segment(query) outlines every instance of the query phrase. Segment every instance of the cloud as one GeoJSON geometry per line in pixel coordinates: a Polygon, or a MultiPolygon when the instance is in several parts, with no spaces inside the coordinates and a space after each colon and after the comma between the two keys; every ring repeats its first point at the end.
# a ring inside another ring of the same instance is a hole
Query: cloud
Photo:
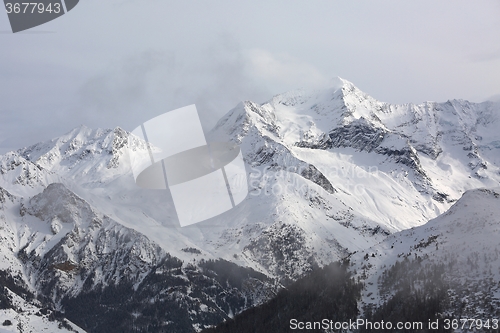
{"type": "Polygon", "coordinates": [[[263,82],[267,82],[271,85],[286,87],[288,89],[294,89],[299,87],[308,88],[314,88],[328,85],[328,79],[315,67],[285,53],[274,54],[266,50],[260,49],[252,49],[247,52],[246,56],[248,68],[248,72],[257,79],[263,82]]]}
{"type": "Polygon", "coordinates": [[[499,102],[500,104],[500,94],[496,94],[494,95],[493,95],[486,99],[486,101],[499,102]]]}
{"type": "MultiPolygon", "coordinates": [[[[260,86],[248,75],[246,61],[238,43],[230,35],[220,35],[211,42],[197,50],[177,50],[159,47],[140,50],[105,63],[93,73],[85,75],[82,80],[73,80],[67,75],[57,82],[46,80],[36,86],[39,91],[44,87],[50,88],[51,95],[45,94],[47,101],[56,100],[53,96],[63,96],[57,104],[39,101],[32,105],[25,103],[11,106],[4,103],[1,113],[2,121],[0,125],[0,153],[32,144],[58,136],[82,124],[92,128],[112,128],[119,126],[129,131],[146,120],[168,111],[191,104],[196,104],[205,130],[210,130],[221,117],[242,100],[264,101],[271,96],[271,92],[260,86]],[[73,91],[61,89],[61,85],[74,87],[73,91]],[[64,94],[55,94],[58,89],[64,94]],[[31,128],[25,131],[26,126],[31,128]]],[[[21,91],[21,88],[10,87],[3,92],[21,91]]],[[[51,78],[58,77],[52,74],[43,77],[51,78]]]]}
{"type": "Polygon", "coordinates": [[[106,70],[99,74],[88,78],[78,91],[79,106],[75,112],[82,122],[90,126],[110,126],[119,119],[123,117],[128,118],[147,112],[150,91],[157,83],[155,79],[158,72],[168,73],[173,66],[173,55],[157,50],[147,50],[122,60],[116,64],[110,64],[106,70]]]}
{"type": "Polygon", "coordinates": [[[121,106],[139,101],[145,97],[146,89],[148,82],[148,76],[154,71],[159,69],[164,65],[170,63],[168,55],[158,51],[150,50],[128,59],[116,68],[112,68],[107,74],[92,77],[82,86],[80,92],[84,107],[93,107],[107,109],[114,109],[121,106]]]}
{"type": "Polygon", "coordinates": [[[205,131],[209,131],[224,114],[244,99],[262,103],[276,93],[300,87],[310,87],[325,86],[328,81],[315,67],[286,54],[275,54],[263,49],[242,50],[236,40],[229,35],[222,34],[195,55],[168,50],[150,50],[142,52],[111,66],[103,73],[89,78],[82,86],[80,90],[81,109],[75,113],[88,127],[105,126],[111,127],[118,125],[130,130],[146,120],[168,111],[191,104],[196,104],[205,131]]]}
{"type": "Polygon", "coordinates": [[[242,100],[251,99],[259,101],[270,97],[271,93],[256,84],[254,79],[247,72],[248,65],[237,42],[228,35],[221,35],[212,43],[194,55],[187,53],[180,53],[173,50],[148,50],[125,59],[120,63],[111,65],[104,73],[89,78],[81,87],[79,91],[80,107],[74,112],[87,126],[121,126],[129,131],[146,120],[170,110],[196,103],[205,130],[209,130],[220,117],[242,100]]]}
{"type": "MultiPolygon", "coordinates": [[[[112,128],[119,126],[127,130],[132,130],[144,121],[171,110],[191,104],[196,104],[205,131],[209,131],[223,115],[243,100],[251,100],[259,103],[267,100],[275,94],[292,89],[315,87],[327,84],[328,80],[313,66],[285,53],[276,54],[264,49],[243,50],[237,40],[228,34],[221,34],[199,49],[179,50],[158,47],[141,50],[101,64],[101,69],[96,69],[94,73],[83,76],[79,83],[69,81],[68,74],[60,79],[52,89],[56,86],[60,88],[63,81],[74,90],[66,90],[60,103],[53,107],[48,103],[41,103],[29,108],[25,106],[22,111],[3,115],[3,126],[0,126],[0,153],[32,144],[58,136],[82,124],[92,128],[112,128]],[[31,129],[20,134],[19,130],[29,125],[31,129]]],[[[36,87],[47,86],[46,82],[36,87]]]]}

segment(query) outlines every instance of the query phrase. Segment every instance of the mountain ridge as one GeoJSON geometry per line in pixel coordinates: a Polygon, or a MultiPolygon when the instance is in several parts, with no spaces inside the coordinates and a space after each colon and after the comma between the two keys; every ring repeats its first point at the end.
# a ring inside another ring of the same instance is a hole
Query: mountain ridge
{"type": "Polygon", "coordinates": [[[500,218],[498,213],[500,196],[500,186],[492,189],[476,189],[467,191],[448,211],[424,225],[392,234],[379,244],[359,253],[354,253],[344,260],[314,271],[308,276],[297,281],[286,290],[267,302],[252,309],[245,311],[234,318],[203,332],[247,332],[260,331],[286,332],[301,326],[310,331],[313,327],[327,333],[341,329],[333,324],[355,322],[355,326],[349,325],[349,330],[364,332],[374,331],[375,323],[382,325],[389,330],[397,328],[397,323],[419,324],[419,328],[414,326],[408,331],[429,332],[438,330],[444,332],[465,331],[472,327],[494,332],[498,331],[498,316],[500,312],[500,252],[497,239],[500,232],[500,218]],[[339,290],[332,286],[331,280],[341,286],[343,302],[336,305],[339,290]],[[429,327],[428,322],[437,322],[435,327],[429,327]],[[318,302],[324,306],[316,308],[318,302]]]}
{"type": "MultiPolygon", "coordinates": [[[[344,79],[335,86],[312,92],[301,90],[278,95],[264,103],[242,102],[227,113],[207,135],[207,141],[234,142],[240,146],[246,165],[250,191],[244,202],[224,214],[190,227],[180,228],[169,191],[144,190],[135,185],[128,156],[131,150],[147,152],[147,144],[119,127],[112,129],[91,129],[81,126],[60,137],[0,156],[0,209],[4,215],[2,235],[5,241],[0,248],[0,253],[48,302],[75,315],[81,301],[87,299],[97,302],[97,289],[112,296],[116,288],[125,288],[133,304],[149,297],[153,287],[144,287],[135,297],[132,290],[141,284],[137,271],[152,281],[157,281],[156,266],[167,265],[160,271],[177,273],[174,284],[180,291],[174,294],[186,301],[176,310],[184,325],[198,331],[267,299],[277,290],[317,269],[355,253],[361,253],[381,242],[393,233],[419,226],[448,210],[467,190],[500,185],[500,137],[496,130],[499,120],[500,106],[494,103],[472,103],[460,100],[438,103],[394,105],[377,101],[344,79]],[[211,273],[209,267],[232,267],[232,271],[250,269],[264,275],[227,287],[218,280],[223,273],[211,273]],[[159,260],[141,263],[140,257],[117,229],[138,239],[151,251],[169,257],[165,265],[159,260]],[[94,271],[103,273],[99,278],[93,277],[79,267],[94,267],[89,262],[100,263],[101,257],[109,257],[113,264],[94,271]],[[210,294],[208,286],[199,281],[211,281],[225,297],[210,294]],[[74,223],[79,211],[84,212],[84,228],[74,223]],[[129,260],[144,272],[125,269],[129,260]],[[136,276],[130,281],[112,280],[116,276],[136,276]],[[195,290],[205,296],[191,297],[188,290],[195,290]],[[97,242],[110,253],[95,251],[97,242]],[[113,238],[106,234],[107,227],[115,230],[113,238]],[[65,205],[57,207],[58,198],[64,198],[65,205]],[[101,221],[91,228],[92,220],[101,221]],[[254,301],[241,303],[245,297],[254,301]],[[205,263],[222,260],[215,265],[205,263]]],[[[169,288],[162,282],[154,282],[156,292],[168,294],[169,288]]],[[[98,329],[87,322],[75,322],[83,327],[98,329]]],[[[161,316],[156,318],[158,330],[162,327],[161,316]]],[[[170,274],[160,276],[172,282],[170,274]]],[[[109,325],[102,319],[98,325],[109,325]]],[[[110,296],[108,302],[117,301],[110,296]]]]}

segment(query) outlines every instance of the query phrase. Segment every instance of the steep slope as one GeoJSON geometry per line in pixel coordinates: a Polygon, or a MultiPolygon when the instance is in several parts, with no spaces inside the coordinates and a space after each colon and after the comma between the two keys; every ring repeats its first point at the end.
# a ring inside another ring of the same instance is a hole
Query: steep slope
{"type": "MultiPolygon", "coordinates": [[[[61,313],[41,307],[41,303],[33,300],[29,301],[12,291],[6,287],[2,286],[2,290],[0,293],[0,321],[2,325],[0,332],[79,332],[86,332],[73,323],[68,321],[61,313]]],[[[6,283],[2,275],[2,284],[6,283]]],[[[27,294],[20,294],[25,297],[27,294]]],[[[18,288],[13,288],[18,292],[18,288]]]]}
{"type": "Polygon", "coordinates": [[[484,320],[497,318],[500,313],[500,248],[498,240],[500,235],[500,187],[492,189],[479,189],[468,191],[445,213],[423,225],[391,235],[380,244],[369,249],[351,256],[351,270],[356,271],[366,287],[362,294],[362,309],[369,312],[388,305],[394,297],[401,297],[404,288],[411,290],[425,290],[426,284],[431,283],[434,288],[441,289],[440,299],[443,312],[458,318],[475,318],[484,320]]]}
{"type": "MultiPolygon", "coordinates": [[[[346,205],[331,195],[335,190],[322,174],[313,166],[287,154],[287,149],[281,145],[282,151],[275,154],[277,161],[261,163],[261,167],[279,162],[283,172],[277,173],[280,169],[276,168],[262,175],[250,173],[249,177],[254,184],[261,187],[250,194],[245,202],[226,214],[190,228],[178,228],[175,213],[168,191],[153,191],[141,189],[135,186],[129,167],[128,153],[123,142],[124,132],[119,129],[112,131],[95,131],[80,127],[62,138],[21,150],[22,155],[55,173],[63,176],[62,183],[104,213],[123,225],[143,233],[169,253],[182,259],[191,260],[182,249],[189,247],[199,249],[201,258],[212,259],[220,257],[244,266],[248,266],[281,279],[294,279],[316,266],[331,262],[332,258],[345,256],[350,251],[363,249],[381,240],[389,232],[373,221],[358,216],[346,205]],[[285,165],[296,165],[295,172],[286,173],[285,165]],[[88,143],[82,143],[82,136],[89,136],[88,143]],[[276,193],[276,188],[287,188],[283,193],[276,193]]],[[[128,149],[146,149],[145,143],[135,140],[128,143],[128,149]]]]}
{"type": "MultiPolygon", "coordinates": [[[[354,280],[348,269],[348,264],[336,262],[316,270],[307,276],[296,281],[267,303],[248,310],[225,322],[220,324],[216,327],[205,330],[203,333],[229,333],[236,332],[241,333],[260,332],[286,333],[296,330],[307,332],[321,332],[330,327],[330,322],[337,323],[355,321],[358,314],[357,303],[362,288],[362,284],[354,280]]],[[[343,331],[338,329],[333,332],[343,331]]]]}
{"type": "MultiPolygon", "coordinates": [[[[389,228],[402,229],[421,224],[443,212],[466,190],[483,186],[499,186],[498,143],[499,105],[488,102],[478,104],[457,100],[441,103],[429,102],[421,104],[392,105],[380,102],[365,94],[348,81],[340,79],[336,87],[315,92],[297,91],[278,95],[263,105],[246,102],[229,112],[218,124],[211,135],[217,140],[229,139],[242,144],[250,165],[276,155],[281,159],[283,150],[303,163],[312,165],[338,190],[335,196],[359,213],[389,228]],[[274,145],[281,145],[286,148],[277,149],[274,145]]],[[[290,158],[286,162],[272,161],[279,165],[294,165],[290,158]]]]}
{"type": "MultiPolygon", "coordinates": [[[[1,193],[2,233],[3,237],[1,249],[3,271],[8,277],[18,276],[20,286],[26,286],[27,293],[35,293],[37,305],[63,312],[65,317],[92,332],[122,332],[134,327],[142,331],[155,332],[169,329],[180,332],[193,332],[209,325],[215,324],[250,306],[260,303],[272,296],[276,288],[272,281],[260,273],[221,261],[184,262],[170,255],[143,235],[116,222],[93,207],[59,183],[53,183],[28,201],[20,200],[2,189],[1,193]]],[[[184,248],[185,256],[195,260],[201,252],[193,248],[184,248]]]]}
{"type": "Polygon", "coordinates": [[[384,104],[363,93],[348,81],[339,79],[335,87],[312,92],[296,91],[278,95],[261,105],[250,102],[241,103],[222,118],[208,136],[209,141],[232,141],[241,145],[247,167],[251,191],[246,200],[234,209],[207,221],[188,228],[179,228],[176,215],[169,192],[138,189],[133,182],[128,159],[129,150],[146,150],[146,144],[119,128],[112,130],[93,130],[81,127],[57,139],[20,150],[19,154],[36,165],[61,177],[60,182],[119,223],[144,234],[174,256],[187,259],[182,249],[188,247],[197,248],[204,259],[223,258],[285,280],[297,278],[313,268],[343,257],[350,252],[363,250],[381,241],[387,234],[422,224],[443,212],[467,189],[499,185],[498,136],[495,129],[498,124],[498,105],[491,103],[476,104],[463,101],[399,105],[384,104]]]}
{"type": "Polygon", "coordinates": [[[468,190],[448,211],[424,225],[390,235],[381,243],[365,251],[353,254],[341,263],[336,263],[317,270],[297,281],[270,301],[247,311],[204,332],[287,332],[298,329],[308,332],[328,332],[347,331],[362,332],[387,331],[430,332],[463,332],[480,331],[497,332],[499,328],[500,302],[500,246],[498,241],[500,234],[500,188],[468,190]],[[341,327],[342,323],[355,323],[341,327]],[[429,328],[429,322],[436,325],[429,328]]]}
{"type": "Polygon", "coordinates": [[[81,126],[60,137],[54,139],[47,142],[39,143],[19,151],[26,158],[40,166],[55,173],[69,175],[75,180],[81,179],[87,182],[94,181],[107,181],[106,176],[111,176],[115,173],[105,171],[115,169],[119,166],[117,161],[123,152],[122,148],[127,144],[128,138],[128,133],[119,128],[112,130],[106,130],[100,129],[94,130],[81,126]]]}
{"type": "MultiPolygon", "coordinates": [[[[250,191],[246,199],[232,210],[196,225],[180,228],[169,191],[140,189],[134,182],[128,154],[132,151],[148,152],[146,143],[120,128],[109,130],[80,127],[60,137],[0,156],[0,185],[2,192],[0,263],[10,276],[18,275],[36,296],[52,308],[66,311],[66,316],[90,331],[122,330],[133,325],[152,332],[179,323],[175,330],[190,332],[216,323],[269,298],[275,291],[312,271],[355,252],[360,253],[380,243],[391,233],[421,225],[444,212],[468,189],[499,186],[499,105],[492,103],[477,104],[459,100],[437,103],[396,105],[380,102],[362,92],[350,82],[340,79],[335,87],[311,92],[294,91],[276,96],[262,105],[246,101],[227,113],[207,136],[209,141],[231,141],[241,146],[247,169],[250,191]],[[170,315],[160,311],[159,307],[168,308],[170,315]],[[92,310],[83,314],[83,307],[92,310]]],[[[377,297],[371,288],[363,296],[368,310],[370,301],[381,302],[385,290],[377,297]]],[[[371,276],[362,254],[363,263],[357,270],[371,276]]]]}
{"type": "Polygon", "coordinates": [[[0,186],[0,292],[0,320],[4,332],[84,332],[81,328],[70,322],[60,313],[46,307],[44,303],[34,297],[35,290],[30,288],[29,281],[25,273],[25,267],[16,255],[20,242],[19,236],[26,231],[26,227],[18,225],[12,217],[18,213],[22,199],[13,195],[0,186]]]}
{"type": "Polygon", "coordinates": [[[37,193],[38,193],[49,184],[60,180],[60,176],[46,169],[41,166],[26,159],[16,152],[11,152],[0,156],[0,183],[2,187],[17,196],[24,197],[24,196],[28,197],[37,193]]]}

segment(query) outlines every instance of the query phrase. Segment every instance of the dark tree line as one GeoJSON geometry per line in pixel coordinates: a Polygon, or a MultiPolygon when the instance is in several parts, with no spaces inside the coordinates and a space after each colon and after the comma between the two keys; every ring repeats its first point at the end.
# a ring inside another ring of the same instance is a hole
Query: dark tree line
{"type": "MultiPolygon", "coordinates": [[[[266,333],[271,332],[275,333],[290,332],[290,320],[295,319],[303,322],[320,321],[326,318],[335,321],[345,321],[351,319],[355,319],[358,315],[357,303],[361,295],[362,283],[356,283],[347,269],[348,263],[335,262],[323,268],[314,270],[311,274],[293,283],[286,289],[281,290],[275,298],[265,304],[249,309],[238,315],[234,319],[228,320],[214,328],[203,331],[203,333],[266,333]]],[[[312,332],[312,330],[301,330],[301,332],[312,332]]]]}
{"type": "Polygon", "coordinates": [[[266,276],[253,270],[222,260],[201,261],[199,268],[191,264],[185,264],[177,258],[167,256],[166,260],[151,271],[138,286],[134,286],[133,282],[123,279],[116,285],[90,287],[75,297],[65,297],[62,302],[66,317],[89,332],[96,333],[131,332],[158,333],[162,332],[195,333],[193,321],[206,326],[215,325],[228,318],[226,313],[230,311],[239,312],[245,307],[245,301],[251,306],[252,300],[245,297],[242,291],[249,280],[260,282],[269,280],[266,276]],[[200,304],[207,305],[208,310],[204,311],[200,310],[200,304]]]}
{"type": "MultiPolygon", "coordinates": [[[[443,277],[445,269],[444,264],[423,264],[421,258],[417,257],[414,261],[407,258],[400,262],[396,262],[393,266],[384,272],[379,280],[379,285],[381,293],[389,297],[381,306],[375,309],[365,308],[365,318],[372,322],[379,322],[383,320],[394,324],[400,322],[419,322],[423,323],[423,329],[416,330],[410,329],[398,331],[401,332],[432,332],[436,333],[441,332],[451,332],[451,330],[445,330],[443,325],[439,325],[439,329],[429,329],[428,326],[429,321],[433,322],[438,319],[442,324],[445,318],[450,318],[445,315],[445,311],[448,307],[448,303],[447,294],[448,286],[443,277]]],[[[361,332],[370,332],[370,330],[363,329],[361,332]]],[[[377,332],[385,332],[382,330],[377,330],[377,332]]],[[[396,330],[391,330],[391,332],[399,332],[396,330]]]]}

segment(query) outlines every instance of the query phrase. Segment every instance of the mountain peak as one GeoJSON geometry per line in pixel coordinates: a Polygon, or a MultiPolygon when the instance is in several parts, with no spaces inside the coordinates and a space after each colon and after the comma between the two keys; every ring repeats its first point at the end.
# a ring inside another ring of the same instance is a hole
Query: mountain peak
{"type": "Polygon", "coordinates": [[[279,104],[292,107],[307,103],[308,101],[317,99],[322,97],[327,94],[330,99],[340,99],[349,94],[355,92],[359,95],[369,96],[362,92],[351,82],[342,78],[337,76],[337,77],[332,78],[326,86],[320,89],[307,89],[301,88],[288,91],[275,95],[269,100],[262,105],[269,104],[275,106],[279,104]]]}
{"type": "Polygon", "coordinates": [[[466,191],[462,196],[446,213],[439,217],[428,222],[426,226],[433,226],[445,224],[449,226],[454,225],[460,225],[461,222],[468,221],[466,227],[470,228],[473,221],[480,223],[480,217],[482,217],[486,220],[494,221],[493,216],[499,216],[492,211],[497,210],[499,199],[500,201],[500,187],[494,187],[492,188],[479,188],[466,191]]]}
{"type": "Polygon", "coordinates": [[[338,76],[337,76],[330,79],[329,86],[330,89],[338,90],[341,89],[349,88],[349,89],[353,87],[356,88],[354,84],[351,82],[338,76]]]}
{"type": "Polygon", "coordinates": [[[123,167],[127,168],[126,163],[121,163],[125,155],[124,150],[128,143],[129,133],[119,127],[113,129],[92,129],[82,125],[75,128],[69,132],[57,138],[36,144],[29,147],[18,150],[18,153],[26,159],[46,169],[58,173],[63,169],[72,173],[73,177],[80,178],[84,175],[90,174],[94,175],[97,179],[108,176],[113,176],[115,172],[109,170],[123,167]]]}

